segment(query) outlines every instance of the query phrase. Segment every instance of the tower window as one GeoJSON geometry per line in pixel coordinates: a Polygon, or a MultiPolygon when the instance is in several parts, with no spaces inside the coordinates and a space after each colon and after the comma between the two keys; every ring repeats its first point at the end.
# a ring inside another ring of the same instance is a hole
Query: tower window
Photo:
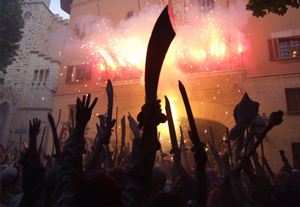
{"type": "Polygon", "coordinates": [[[48,68],[45,72],[44,79],[44,83],[46,83],[48,79],[49,74],[49,70],[48,68]]]}
{"type": "Polygon", "coordinates": [[[38,70],[34,70],[33,79],[32,81],[35,82],[37,80],[38,74],[38,70]]]}
{"type": "Polygon", "coordinates": [[[39,73],[39,82],[42,82],[43,81],[44,71],[45,70],[40,70],[39,73]]]}

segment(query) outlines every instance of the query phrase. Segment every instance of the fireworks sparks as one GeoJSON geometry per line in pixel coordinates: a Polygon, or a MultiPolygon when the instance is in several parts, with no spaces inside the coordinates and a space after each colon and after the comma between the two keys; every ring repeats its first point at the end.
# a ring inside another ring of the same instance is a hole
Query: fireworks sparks
{"type": "MultiPolygon", "coordinates": [[[[114,80],[140,79],[143,74],[148,41],[155,21],[161,10],[156,7],[149,14],[141,13],[130,19],[123,22],[116,28],[111,27],[107,20],[100,20],[89,25],[88,32],[82,31],[77,32],[81,34],[89,34],[84,37],[80,36],[81,48],[88,53],[83,52],[85,61],[92,63],[99,72],[100,75],[108,76],[114,80]]],[[[240,33],[234,34],[229,34],[228,28],[222,19],[218,18],[212,13],[202,13],[182,26],[176,27],[177,36],[172,44],[166,57],[164,65],[166,69],[171,68],[186,73],[191,73],[205,71],[209,71],[224,70],[237,64],[230,61],[241,62],[242,54],[245,49],[242,43],[245,41],[239,41],[244,37],[240,33]]]]}

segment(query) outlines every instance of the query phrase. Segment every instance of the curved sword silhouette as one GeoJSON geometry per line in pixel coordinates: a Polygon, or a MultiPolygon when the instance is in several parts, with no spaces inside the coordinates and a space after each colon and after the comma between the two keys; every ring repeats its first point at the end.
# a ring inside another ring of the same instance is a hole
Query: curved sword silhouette
{"type": "Polygon", "coordinates": [[[168,12],[168,6],[166,6],[160,15],[156,22],[149,41],[148,46],[146,58],[145,73],[145,85],[146,99],[146,103],[151,102],[157,98],[157,92],[159,77],[162,65],[169,47],[171,43],[175,36],[175,32],[172,26],[168,12]]]}

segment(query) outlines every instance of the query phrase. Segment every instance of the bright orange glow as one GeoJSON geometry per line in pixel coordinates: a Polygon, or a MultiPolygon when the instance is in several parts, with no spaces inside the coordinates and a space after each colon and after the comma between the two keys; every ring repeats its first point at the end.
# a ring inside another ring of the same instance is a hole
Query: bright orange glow
{"type": "Polygon", "coordinates": [[[138,38],[130,37],[132,38],[125,39],[125,38],[118,42],[118,44],[116,44],[115,51],[117,51],[117,55],[124,61],[124,65],[127,61],[128,64],[138,66],[136,67],[141,68],[143,67],[143,63],[145,58],[144,55],[146,52],[146,48],[144,44],[143,45],[143,41],[138,38]]]}
{"type": "MultiPolygon", "coordinates": [[[[168,96],[171,108],[173,120],[174,122],[175,130],[178,131],[179,129],[180,122],[179,120],[177,108],[176,109],[175,102],[177,101],[177,97],[174,95],[170,95],[172,96],[168,96]]],[[[161,136],[161,141],[164,143],[168,142],[170,140],[169,137],[169,131],[168,124],[167,122],[163,124],[160,124],[158,127],[158,131],[160,132],[161,136]]],[[[163,113],[166,114],[165,107],[163,107],[162,110],[163,113]]],[[[179,138],[178,132],[177,134],[177,138],[179,138]]]]}
{"type": "Polygon", "coordinates": [[[101,71],[105,71],[106,70],[106,66],[105,63],[101,62],[97,65],[98,67],[101,71]]]}
{"type": "Polygon", "coordinates": [[[191,49],[190,53],[191,57],[195,58],[197,60],[202,61],[207,57],[206,53],[203,49],[191,48],[191,49]]]}
{"type": "Polygon", "coordinates": [[[98,51],[98,53],[102,56],[105,61],[108,67],[109,66],[112,70],[116,70],[116,68],[117,68],[115,63],[111,55],[105,50],[101,48],[99,48],[98,51]]]}
{"type": "Polygon", "coordinates": [[[213,41],[212,43],[211,41],[210,48],[210,54],[213,56],[217,57],[221,57],[221,58],[225,56],[226,51],[226,47],[224,43],[216,42],[218,41],[213,41]]]}
{"type": "Polygon", "coordinates": [[[238,44],[238,48],[237,49],[238,53],[242,53],[243,52],[243,48],[242,44],[238,44]]]}
{"type": "MultiPolygon", "coordinates": [[[[226,67],[229,62],[236,59],[230,58],[243,52],[245,49],[241,42],[245,42],[241,34],[230,33],[230,40],[228,37],[228,31],[226,26],[222,20],[217,18],[212,15],[203,15],[189,25],[176,28],[176,36],[169,49],[164,62],[164,66],[173,70],[180,70],[185,72],[189,72],[195,67],[194,73],[199,71],[197,70],[209,71],[212,65],[220,64],[219,68],[226,67]],[[228,48],[236,48],[232,50],[228,48]]],[[[119,80],[124,80],[130,76],[129,74],[137,71],[143,73],[145,66],[145,60],[148,42],[150,37],[151,31],[155,22],[155,17],[140,22],[139,25],[133,24],[116,31],[106,30],[107,36],[100,36],[104,33],[96,33],[85,38],[82,48],[88,49],[89,56],[88,57],[89,61],[95,63],[100,72],[108,71],[111,76],[118,75],[119,80]]],[[[240,63],[240,60],[235,60],[240,63]]]]}

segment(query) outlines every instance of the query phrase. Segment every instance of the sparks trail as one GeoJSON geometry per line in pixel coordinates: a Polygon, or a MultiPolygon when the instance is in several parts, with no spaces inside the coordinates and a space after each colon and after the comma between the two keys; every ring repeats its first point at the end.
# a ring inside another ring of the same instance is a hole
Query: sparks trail
{"type": "MultiPolygon", "coordinates": [[[[240,68],[244,66],[245,39],[243,34],[236,29],[230,32],[226,20],[213,13],[200,13],[196,16],[188,19],[184,26],[178,26],[176,29],[177,36],[171,46],[164,64],[167,69],[175,69],[185,73],[197,73],[203,71],[225,70],[235,68],[240,68]]],[[[89,30],[93,31],[84,37],[82,43],[81,48],[87,51],[84,63],[92,64],[97,71],[101,80],[99,81],[105,81],[108,77],[114,81],[121,80],[139,79],[143,76],[147,44],[151,31],[147,28],[152,28],[156,18],[161,10],[158,6],[139,13],[127,20],[123,22],[116,28],[112,28],[109,24],[102,20],[89,25],[89,30]]]]}

